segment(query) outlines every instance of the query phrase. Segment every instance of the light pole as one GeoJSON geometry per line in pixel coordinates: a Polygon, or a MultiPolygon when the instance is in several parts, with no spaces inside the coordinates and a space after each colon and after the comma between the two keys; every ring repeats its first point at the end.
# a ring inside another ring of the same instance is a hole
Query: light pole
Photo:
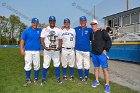
{"type": "Polygon", "coordinates": [[[129,0],[126,0],[126,10],[130,9],[129,8],[129,0]]]}

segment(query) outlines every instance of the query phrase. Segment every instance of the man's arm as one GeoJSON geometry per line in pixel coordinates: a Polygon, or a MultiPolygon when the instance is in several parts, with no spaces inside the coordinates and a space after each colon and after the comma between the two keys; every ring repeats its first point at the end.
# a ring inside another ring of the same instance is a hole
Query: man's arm
{"type": "Polygon", "coordinates": [[[42,29],[43,28],[47,28],[49,26],[47,25],[43,25],[42,29]]]}
{"type": "Polygon", "coordinates": [[[22,33],[20,43],[20,51],[21,55],[25,55],[25,49],[24,51],[25,42],[27,37],[26,28],[22,33]]]}
{"type": "Polygon", "coordinates": [[[42,36],[41,38],[41,45],[44,46],[45,46],[44,38],[42,36]]]}
{"type": "Polygon", "coordinates": [[[62,39],[59,39],[58,49],[59,51],[62,47],[62,39]]]}
{"type": "Polygon", "coordinates": [[[105,55],[107,51],[108,52],[112,45],[111,39],[107,32],[107,31],[104,30],[103,32],[104,34],[103,33],[105,41],[105,45],[103,53],[105,53],[105,55]]]}
{"type": "Polygon", "coordinates": [[[59,32],[60,31],[58,35],[58,48],[56,49],[60,50],[62,47],[62,30],[60,28],[59,32]]]}
{"type": "Polygon", "coordinates": [[[62,26],[61,29],[62,30],[66,27],[64,26],[62,26]]]}
{"type": "Polygon", "coordinates": [[[93,31],[91,27],[90,30],[90,43],[92,40],[94,32],[93,31]]]}
{"type": "Polygon", "coordinates": [[[41,45],[46,49],[47,49],[45,45],[44,39],[45,38],[41,37],[41,45]]]}
{"type": "Polygon", "coordinates": [[[26,41],[22,40],[20,42],[20,51],[21,55],[25,55],[24,46],[25,42],[26,41]]]}
{"type": "Polygon", "coordinates": [[[43,28],[41,34],[40,38],[41,42],[41,44],[44,48],[45,49],[47,50],[47,46],[46,48],[45,43],[44,41],[46,36],[46,32],[45,34],[47,28],[43,28]]]}

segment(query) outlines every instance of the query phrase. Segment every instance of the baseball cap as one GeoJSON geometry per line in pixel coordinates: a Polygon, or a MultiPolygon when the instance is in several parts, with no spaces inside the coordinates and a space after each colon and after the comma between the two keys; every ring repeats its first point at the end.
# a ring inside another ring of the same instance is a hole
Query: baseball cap
{"type": "Polygon", "coordinates": [[[39,19],[35,18],[32,18],[32,21],[30,22],[35,23],[39,23],[39,19]]]}
{"type": "Polygon", "coordinates": [[[69,24],[70,22],[70,21],[67,17],[65,20],[64,18],[64,23],[68,22],[69,24]]]}
{"type": "Polygon", "coordinates": [[[50,15],[49,20],[55,20],[57,19],[53,16],[51,16],[50,15]]]}
{"type": "Polygon", "coordinates": [[[85,16],[81,16],[80,19],[80,21],[84,20],[85,22],[87,20],[85,16]]]}
{"type": "Polygon", "coordinates": [[[93,18],[90,24],[98,24],[98,21],[94,19],[93,18]]]}

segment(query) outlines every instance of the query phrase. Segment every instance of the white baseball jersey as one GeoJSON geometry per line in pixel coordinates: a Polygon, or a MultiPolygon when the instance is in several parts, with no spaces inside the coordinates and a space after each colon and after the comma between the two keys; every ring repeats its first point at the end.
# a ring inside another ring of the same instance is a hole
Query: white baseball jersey
{"type": "Polygon", "coordinates": [[[62,39],[61,34],[61,30],[59,28],[55,27],[53,29],[51,28],[50,27],[49,25],[48,27],[43,29],[41,33],[41,37],[46,39],[44,39],[45,45],[47,47],[49,47],[50,43],[51,43],[49,39],[50,39],[50,35],[53,34],[55,34],[56,38],[56,42],[55,43],[57,46],[58,48],[58,39],[62,39]]]}
{"type": "MultiPolygon", "coordinates": [[[[48,68],[50,66],[51,58],[53,60],[54,66],[55,67],[59,67],[60,63],[60,51],[48,50],[50,51],[48,51],[44,49],[44,57],[43,68],[48,68]]],[[[49,47],[50,43],[51,43],[49,39],[50,39],[50,35],[53,34],[55,34],[56,38],[56,42],[55,43],[57,46],[58,48],[58,39],[62,39],[61,36],[61,30],[59,28],[55,27],[52,29],[51,29],[49,25],[48,27],[43,29],[41,33],[41,37],[46,38],[44,40],[46,48],[47,47],[49,47]]]]}
{"type": "Polygon", "coordinates": [[[66,30],[68,29],[63,29],[61,33],[62,33],[62,47],[69,48],[74,48],[75,46],[75,38],[76,34],[74,29],[70,28],[71,29],[66,30]]]}
{"type": "Polygon", "coordinates": [[[75,52],[73,48],[76,46],[75,45],[75,38],[76,34],[74,29],[70,28],[71,29],[63,29],[62,32],[62,47],[65,47],[63,48],[62,49],[61,59],[63,68],[67,68],[67,66],[72,67],[74,67],[75,61],[75,52]],[[68,48],[72,48],[73,49],[66,49],[68,48]]]}

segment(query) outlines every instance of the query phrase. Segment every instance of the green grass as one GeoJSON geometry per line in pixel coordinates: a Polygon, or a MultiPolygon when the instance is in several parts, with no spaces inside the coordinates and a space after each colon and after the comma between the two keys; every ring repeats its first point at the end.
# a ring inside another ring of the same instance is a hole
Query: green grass
{"type": "MultiPolygon", "coordinates": [[[[53,67],[51,63],[51,66],[48,72],[47,82],[45,86],[39,86],[41,85],[36,86],[33,84],[32,84],[28,87],[23,87],[23,85],[25,81],[25,75],[23,67],[24,67],[24,61],[23,56],[20,56],[19,49],[0,49],[0,93],[104,93],[104,82],[101,78],[101,85],[100,85],[96,88],[92,88],[91,85],[93,80],[95,80],[95,78],[93,74],[90,74],[89,82],[86,86],[85,84],[81,85],[80,85],[75,82],[68,81],[64,82],[65,83],[61,85],[56,83],[54,68],[53,67]]],[[[138,92],[123,86],[113,83],[111,83],[111,93],[138,93],[138,92]]],[[[39,78],[39,82],[41,82],[42,62],[42,56],[41,59],[41,68],[39,78]]],[[[76,71],[75,69],[75,76],[77,82],[78,80],[77,69],[76,71]]],[[[33,81],[33,70],[31,76],[33,81]]]]}

